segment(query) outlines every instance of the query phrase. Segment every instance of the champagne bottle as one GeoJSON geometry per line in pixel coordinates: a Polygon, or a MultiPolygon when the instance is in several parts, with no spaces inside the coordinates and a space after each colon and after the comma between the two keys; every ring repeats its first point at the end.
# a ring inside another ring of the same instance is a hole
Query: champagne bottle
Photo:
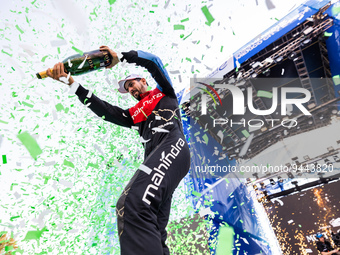
{"type": "MultiPolygon", "coordinates": [[[[87,73],[92,71],[98,69],[108,66],[112,63],[112,57],[108,51],[102,50],[93,50],[95,51],[86,52],[82,55],[78,54],[70,56],[63,61],[64,67],[66,73],[71,73],[71,75],[79,75],[87,73]]],[[[42,79],[48,77],[45,70],[36,74],[38,79],[42,79]]],[[[51,69],[51,70],[53,74],[53,69],[51,69]]]]}

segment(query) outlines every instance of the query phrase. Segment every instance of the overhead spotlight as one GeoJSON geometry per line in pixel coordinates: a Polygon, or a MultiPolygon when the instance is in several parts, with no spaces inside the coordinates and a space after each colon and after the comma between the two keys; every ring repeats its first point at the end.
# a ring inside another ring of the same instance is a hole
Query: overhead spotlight
{"type": "Polygon", "coordinates": [[[335,109],[333,109],[332,112],[333,115],[337,114],[339,112],[335,109]]]}
{"type": "Polygon", "coordinates": [[[313,27],[309,27],[302,32],[306,35],[313,31],[315,29],[313,27]]]}
{"type": "Polygon", "coordinates": [[[311,39],[307,39],[301,42],[301,46],[305,46],[309,44],[311,41],[311,39]]]}
{"type": "Polygon", "coordinates": [[[311,121],[310,119],[308,122],[309,125],[312,125],[313,123],[312,119],[311,121]]]}
{"type": "Polygon", "coordinates": [[[273,61],[276,63],[278,63],[282,61],[284,59],[282,58],[284,57],[280,56],[273,61]]]}
{"type": "Polygon", "coordinates": [[[293,60],[295,58],[297,54],[294,52],[290,52],[288,55],[288,59],[293,60]]]}
{"type": "Polygon", "coordinates": [[[253,77],[251,78],[256,78],[258,74],[256,72],[251,75],[253,77]]]}

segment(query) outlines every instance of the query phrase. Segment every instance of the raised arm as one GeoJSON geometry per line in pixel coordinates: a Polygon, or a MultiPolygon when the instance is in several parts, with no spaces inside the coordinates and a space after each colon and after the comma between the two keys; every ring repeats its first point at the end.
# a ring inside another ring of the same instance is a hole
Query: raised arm
{"type": "Polygon", "coordinates": [[[121,61],[125,60],[129,63],[136,63],[136,65],[141,66],[147,69],[151,74],[157,83],[157,88],[161,90],[165,94],[172,97],[176,98],[176,95],[174,91],[172,83],[168,74],[160,58],[150,53],[139,50],[137,51],[122,52],[123,58],[122,56],[121,61]]]}
{"type": "Polygon", "coordinates": [[[128,109],[126,110],[121,109],[120,107],[114,106],[100,99],[96,96],[90,91],[86,89],[76,82],[75,82],[70,75],[67,81],[67,75],[64,71],[64,65],[61,63],[57,63],[53,68],[53,75],[49,68],[46,72],[48,76],[56,80],[60,81],[69,85],[72,92],[76,94],[81,102],[89,108],[97,115],[105,120],[121,126],[132,128],[133,122],[128,109]]]}
{"type": "MultiPolygon", "coordinates": [[[[146,68],[151,74],[157,83],[157,88],[161,90],[165,94],[171,97],[177,98],[172,84],[172,83],[168,74],[160,58],[153,54],[139,50],[137,51],[122,52],[119,57],[116,52],[112,51],[109,47],[105,46],[101,46],[100,49],[108,50],[114,59],[119,59],[122,63],[125,59],[129,63],[134,63],[139,66],[146,68]]],[[[113,65],[108,68],[113,66],[113,65]]]]}

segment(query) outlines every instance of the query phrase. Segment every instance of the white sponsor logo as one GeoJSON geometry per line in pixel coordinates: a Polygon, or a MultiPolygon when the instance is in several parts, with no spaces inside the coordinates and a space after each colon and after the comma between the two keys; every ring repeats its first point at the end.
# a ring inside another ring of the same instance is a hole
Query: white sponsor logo
{"type": "Polygon", "coordinates": [[[164,151],[163,150],[162,157],[160,160],[161,162],[158,167],[154,167],[153,170],[154,170],[153,175],[151,179],[153,183],[148,185],[144,193],[142,200],[149,205],[151,204],[150,200],[146,197],[155,197],[154,191],[156,190],[157,191],[159,187],[163,180],[165,174],[164,170],[168,170],[172,163],[177,157],[181,150],[185,144],[184,140],[180,137],[175,145],[171,145],[171,150],[166,156],[164,151]]]}
{"type": "Polygon", "coordinates": [[[143,105],[135,110],[134,114],[132,116],[133,121],[137,115],[142,111],[143,111],[144,107],[149,104],[152,104],[154,100],[160,97],[162,97],[163,94],[161,93],[159,93],[153,96],[148,100],[143,101],[143,105]]]}

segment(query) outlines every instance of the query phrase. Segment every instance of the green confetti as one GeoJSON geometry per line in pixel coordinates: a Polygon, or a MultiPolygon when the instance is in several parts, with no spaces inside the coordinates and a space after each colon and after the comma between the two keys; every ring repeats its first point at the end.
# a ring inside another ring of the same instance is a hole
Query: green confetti
{"type": "Polygon", "coordinates": [[[5,251],[10,251],[14,250],[14,247],[12,246],[5,246],[5,251]]]}
{"type": "Polygon", "coordinates": [[[6,155],[2,155],[2,158],[3,164],[7,164],[7,159],[6,155]]]}
{"type": "Polygon", "coordinates": [[[20,216],[12,216],[10,219],[10,221],[12,221],[17,218],[20,218],[20,216]]]}
{"type": "Polygon", "coordinates": [[[174,30],[184,30],[185,28],[185,26],[183,25],[174,25],[174,30]]]}
{"type": "Polygon", "coordinates": [[[208,136],[205,134],[204,133],[203,137],[202,137],[206,144],[208,144],[208,140],[209,140],[208,136]]]}
{"type": "Polygon", "coordinates": [[[49,179],[51,179],[51,177],[49,176],[43,176],[44,180],[45,178],[44,184],[47,184],[49,179]]]}
{"type": "Polygon", "coordinates": [[[90,166],[96,169],[99,169],[99,165],[98,164],[88,163],[87,167],[90,166]]]}
{"type": "Polygon", "coordinates": [[[247,130],[243,130],[241,131],[243,135],[247,138],[250,136],[249,132],[247,130]]]}
{"type": "Polygon", "coordinates": [[[215,20],[212,16],[207,7],[208,6],[203,6],[201,9],[205,16],[207,20],[208,21],[204,23],[209,26],[210,26],[213,21],[215,20]]]}
{"type": "Polygon", "coordinates": [[[64,193],[70,190],[71,190],[71,188],[67,188],[63,190],[64,193]]]}
{"type": "Polygon", "coordinates": [[[56,109],[58,112],[64,110],[64,108],[62,104],[61,103],[57,103],[59,104],[55,105],[56,109]]]}
{"type": "Polygon", "coordinates": [[[26,148],[29,152],[33,159],[37,160],[37,156],[41,154],[42,152],[42,151],[35,139],[27,132],[26,131],[19,134],[17,136],[18,138],[26,148]]]}
{"type": "Polygon", "coordinates": [[[9,53],[3,50],[2,49],[2,53],[6,54],[11,57],[12,57],[12,54],[9,53]]]}
{"type": "Polygon", "coordinates": [[[33,105],[25,102],[23,100],[22,104],[28,107],[33,108],[33,105]]]}
{"type": "Polygon", "coordinates": [[[45,62],[45,61],[48,56],[49,55],[47,55],[43,57],[41,61],[41,62],[45,62]]]}
{"type": "Polygon", "coordinates": [[[64,38],[61,34],[60,32],[60,36],[58,33],[57,36],[57,37],[63,40],[64,40],[64,38]]]}
{"type": "Polygon", "coordinates": [[[335,75],[337,76],[333,76],[333,81],[335,86],[340,85],[340,75],[335,75]]]}
{"type": "Polygon", "coordinates": [[[81,55],[83,55],[83,51],[80,50],[73,46],[72,47],[73,51],[74,50],[81,55]]]}
{"type": "Polygon", "coordinates": [[[187,36],[182,39],[185,40],[190,36],[192,35],[192,32],[187,36]]]}
{"type": "Polygon", "coordinates": [[[257,97],[259,97],[272,98],[272,93],[267,91],[259,90],[257,93],[257,97]]]}
{"type": "Polygon", "coordinates": [[[324,32],[324,36],[327,37],[329,37],[333,35],[333,33],[324,32]]]}
{"type": "Polygon", "coordinates": [[[189,21],[189,18],[188,18],[181,20],[181,22],[184,22],[189,21]]]}
{"type": "Polygon", "coordinates": [[[196,196],[197,197],[201,197],[201,193],[194,191],[192,191],[192,195],[196,196]]]}
{"type": "Polygon", "coordinates": [[[34,240],[39,240],[42,235],[42,234],[44,231],[48,231],[45,226],[43,229],[39,231],[40,230],[34,231],[28,231],[24,239],[23,240],[23,241],[34,240]]]}
{"type": "Polygon", "coordinates": [[[8,122],[0,120],[0,123],[7,124],[8,124],[8,122]]]}
{"type": "Polygon", "coordinates": [[[340,14],[340,6],[333,6],[332,11],[332,16],[336,16],[339,12],[340,14]]]}
{"type": "Polygon", "coordinates": [[[221,46],[221,48],[220,52],[224,51],[223,50],[223,46],[221,46]]]}
{"type": "Polygon", "coordinates": [[[63,163],[63,165],[68,166],[74,168],[74,164],[72,162],[68,161],[65,159],[63,163]]]}
{"type": "Polygon", "coordinates": [[[219,228],[219,231],[217,240],[216,255],[232,255],[233,253],[234,235],[235,235],[233,227],[227,226],[223,226],[219,228]]]}
{"type": "Polygon", "coordinates": [[[24,32],[24,31],[20,29],[18,25],[16,25],[16,27],[21,34],[25,33],[24,32]]]}

